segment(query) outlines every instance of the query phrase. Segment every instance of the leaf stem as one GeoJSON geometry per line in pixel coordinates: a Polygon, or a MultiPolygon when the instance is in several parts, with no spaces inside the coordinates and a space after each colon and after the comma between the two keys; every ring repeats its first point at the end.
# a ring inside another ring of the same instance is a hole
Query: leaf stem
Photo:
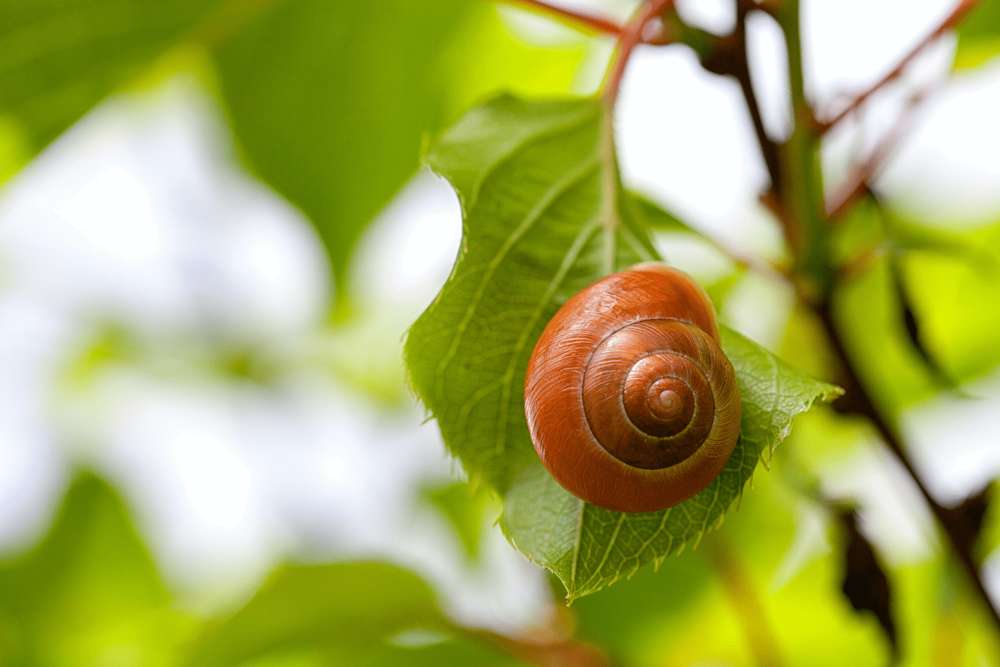
{"type": "Polygon", "coordinates": [[[747,19],[752,7],[744,0],[736,0],[737,19],[735,33],[739,54],[734,60],[732,74],[737,80],[747,108],[758,144],[775,194],[779,194],[782,183],[778,146],[769,136],[764,125],[760,106],[756,96],[749,67],[749,61],[747,37],[747,19]]]}
{"type": "Polygon", "coordinates": [[[952,10],[927,34],[908,51],[890,70],[868,87],[859,93],[839,112],[828,119],[817,122],[818,133],[822,134],[828,131],[864,104],[868,99],[882,88],[899,77],[911,63],[942,36],[957,25],[977,4],[979,0],[959,0],[952,10]]]}
{"type": "Polygon", "coordinates": [[[543,0],[501,0],[510,4],[530,6],[564,19],[567,23],[586,28],[601,34],[618,37],[623,33],[623,26],[610,19],[593,14],[573,10],[551,4],[543,0]]]}
{"type": "MultiPolygon", "coordinates": [[[[673,5],[674,0],[648,0],[637,11],[634,17],[626,24],[619,37],[617,52],[604,87],[604,98],[609,108],[613,108],[617,98],[626,67],[636,46],[645,41],[647,26],[651,25],[653,20],[657,18],[673,5]]],[[[661,40],[653,43],[665,43],[661,40]]]]}

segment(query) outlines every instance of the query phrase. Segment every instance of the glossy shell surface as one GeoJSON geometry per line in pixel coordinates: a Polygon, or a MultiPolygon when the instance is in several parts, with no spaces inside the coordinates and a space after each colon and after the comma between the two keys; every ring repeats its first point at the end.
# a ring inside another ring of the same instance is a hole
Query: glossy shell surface
{"type": "Polygon", "coordinates": [[[723,469],[739,438],[740,400],[733,368],[722,351],[713,308],[705,293],[684,273],[659,264],[646,264],[606,277],[572,297],[549,322],[533,350],[525,381],[525,412],[534,447],[546,468],[565,489],[590,503],[615,510],[632,512],[655,511],[675,505],[703,490],[723,469]]]}

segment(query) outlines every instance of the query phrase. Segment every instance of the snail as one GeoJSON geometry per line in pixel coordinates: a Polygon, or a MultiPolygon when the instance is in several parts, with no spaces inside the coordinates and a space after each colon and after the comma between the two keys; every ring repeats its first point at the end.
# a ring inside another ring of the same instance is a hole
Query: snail
{"type": "Polygon", "coordinates": [[[551,475],[572,494],[594,505],[625,512],[655,511],[676,505],[700,492],[721,472],[736,445],[740,430],[740,398],[733,367],[721,349],[714,310],[705,292],[686,274],[658,263],[645,263],[606,277],[571,297],[547,324],[531,355],[525,380],[525,413],[534,448],[551,475]]]}

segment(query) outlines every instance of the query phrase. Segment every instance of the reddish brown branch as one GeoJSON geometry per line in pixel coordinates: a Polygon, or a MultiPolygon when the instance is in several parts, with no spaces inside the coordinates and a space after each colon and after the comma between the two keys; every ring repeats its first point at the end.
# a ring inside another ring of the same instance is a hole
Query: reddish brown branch
{"type": "Polygon", "coordinates": [[[959,563],[967,575],[970,586],[982,602],[995,627],[1000,629],[1000,610],[987,591],[976,560],[959,525],[955,522],[953,512],[939,503],[930,492],[915,468],[900,438],[879,409],[863,383],[847,349],[846,344],[835,321],[831,302],[827,301],[814,307],[815,311],[843,373],[841,380],[846,392],[834,405],[844,410],[867,418],[877,431],[886,446],[894,455],[914,484],[941,528],[959,563]]]}
{"type": "Polygon", "coordinates": [[[771,188],[779,200],[782,183],[778,145],[769,137],[764,124],[760,106],[758,102],[750,73],[747,34],[747,20],[753,4],[740,0],[737,3],[737,18],[735,35],[739,50],[738,56],[735,60],[732,74],[739,84],[751,121],[761,154],[771,182],[771,188]]]}
{"type": "MultiPolygon", "coordinates": [[[[653,20],[659,18],[667,9],[673,5],[674,0],[648,0],[625,26],[619,38],[618,51],[605,85],[605,98],[612,107],[617,97],[627,64],[636,46],[645,41],[648,26],[652,25],[653,20]]],[[[655,37],[651,40],[656,43],[664,43],[664,39],[655,37]]]]}
{"type": "Polygon", "coordinates": [[[493,645],[519,660],[542,667],[611,667],[612,663],[600,649],[591,644],[570,639],[543,639],[539,640],[508,635],[484,629],[460,628],[461,632],[465,635],[493,645]]]}
{"type": "Polygon", "coordinates": [[[826,217],[831,222],[836,222],[849,208],[852,204],[869,191],[872,181],[876,177],[911,129],[914,118],[914,113],[921,103],[935,90],[937,86],[930,86],[911,97],[902,113],[893,126],[859,165],[853,170],[844,183],[826,202],[826,217]]]}
{"type": "Polygon", "coordinates": [[[505,0],[510,3],[525,5],[537,8],[566,20],[567,22],[591,29],[596,32],[617,37],[623,33],[623,26],[610,19],[593,14],[581,12],[550,4],[544,0],[505,0]]]}
{"type": "MultiPolygon", "coordinates": [[[[820,299],[799,289],[799,298],[816,313],[842,371],[842,383],[847,393],[834,405],[842,410],[866,417],[874,427],[887,447],[896,457],[919,491],[944,534],[957,560],[967,575],[971,590],[981,600],[995,627],[1000,631],[1000,609],[987,592],[981,572],[964,533],[956,521],[954,513],[943,506],[933,497],[917,472],[900,438],[887,417],[881,412],[872,395],[862,383],[858,368],[850,357],[845,341],[835,321],[828,291],[820,299]]],[[[807,109],[801,77],[801,47],[799,40],[798,0],[782,0],[779,16],[788,47],[792,97],[797,120],[801,122],[807,109]]],[[[896,76],[930,43],[956,24],[975,4],[976,0],[962,0],[940,26],[916,47],[889,73],[850,103],[847,108],[819,129],[827,129],[857,108],[878,89],[896,76]]],[[[782,151],[781,156],[783,173],[790,183],[797,183],[810,175],[801,166],[788,160],[792,151],[782,151]]],[[[853,178],[850,192],[864,188],[885,157],[877,157],[864,168],[864,178],[853,178]]],[[[806,190],[800,196],[808,203],[822,207],[822,202],[814,202],[823,194],[806,190]]],[[[793,230],[804,222],[800,219],[789,218],[788,229],[793,230]]],[[[875,150],[873,155],[884,154],[890,149],[875,150]]],[[[809,146],[814,156],[819,145],[809,146]]],[[[782,209],[775,203],[770,204],[779,213],[782,209]]],[[[820,256],[824,263],[829,262],[829,256],[820,256]]],[[[798,247],[792,242],[793,251],[798,247]]],[[[826,242],[820,236],[818,242],[826,242]]],[[[899,139],[890,139],[890,144],[899,139]]],[[[844,208],[834,203],[835,208],[844,208]]]]}
{"type": "Polygon", "coordinates": [[[908,52],[883,76],[854,97],[843,110],[826,120],[818,122],[818,130],[821,134],[826,132],[860,107],[874,94],[889,83],[897,79],[915,59],[947,32],[952,29],[978,4],[978,0],[960,0],[946,17],[908,52]]]}

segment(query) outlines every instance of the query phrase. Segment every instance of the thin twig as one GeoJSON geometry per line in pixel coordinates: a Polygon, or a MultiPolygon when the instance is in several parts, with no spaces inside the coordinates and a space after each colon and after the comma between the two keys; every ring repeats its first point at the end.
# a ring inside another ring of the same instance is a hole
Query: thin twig
{"type": "Polygon", "coordinates": [[[610,19],[590,13],[577,11],[551,4],[543,0],[503,0],[510,4],[525,5],[540,9],[563,19],[568,23],[587,28],[596,32],[607,35],[617,37],[623,33],[623,26],[610,19]]]}
{"type": "Polygon", "coordinates": [[[757,140],[774,192],[779,195],[782,182],[778,146],[768,135],[764,124],[760,107],[753,85],[749,65],[747,34],[747,18],[752,8],[745,0],[737,0],[737,17],[735,35],[740,53],[735,59],[732,74],[739,84],[752,124],[757,140]]]}
{"type": "Polygon", "coordinates": [[[811,293],[821,293],[828,282],[827,226],[824,220],[821,164],[819,160],[819,140],[813,131],[814,117],[806,93],[801,27],[801,0],[782,0],[778,13],[778,22],[784,37],[792,117],[791,133],[781,147],[782,197],[774,200],[775,210],[801,278],[798,282],[802,289],[811,293]]]}
{"type": "Polygon", "coordinates": [[[611,667],[612,663],[606,655],[594,645],[570,639],[538,640],[524,638],[500,633],[489,630],[455,626],[460,633],[475,639],[494,645],[518,660],[543,667],[611,667]]]}
{"type": "Polygon", "coordinates": [[[887,72],[879,79],[854,97],[843,110],[826,120],[818,122],[818,132],[821,134],[826,132],[865,103],[870,97],[886,85],[899,77],[911,63],[931,45],[955,26],[977,5],[979,0],[960,0],[944,19],[908,52],[887,72]]]}
{"type": "Polygon", "coordinates": [[[708,244],[740,268],[750,270],[762,276],[785,282],[791,278],[789,270],[780,264],[739,251],[717,237],[698,229],[697,234],[708,244]]]}
{"type": "Polygon", "coordinates": [[[884,242],[880,242],[858,253],[858,254],[837,268],[837,280],[843,283],[849,282],[859,277],[871,268],[875,262],[886,255],[887,251],[887,247],[884,242]]]}
{"type": "Polygon", "coordinates": [[[843,382],[847,393],[839,400],[849,411],[867,418],[875,428],[885,445],[895,456],[918,490],[948,539],[954,553],[966,574],[970,585],[984,604],[996,628],[1000,628],[1000,611],[986,590],[978,565],[960,529],[953,520],[952,513],[934,498],[916,470],[900,439],[875,404],[873,399],[863,384],[847,350],[846,345],[834,320],[832,305],[827,301],[815,307],[815,311],[843,373],[843,382]]]}
{"type": "Polygon", "coordinates": [[[927,99],[937,86],[928,87],[911,97],[906,106],[892,127],[878,143],[864,160],[858,164],[843,184],[826,202],[826,217],[832,222],[838,221],[851,205],[870,190],[872,182],[889,160],[912,128],[915,112],[923,101],[927,99]]]}
{"type": "Polygon", "coordinates": [[[673,4],[675,0],[648,0],[625,26],[619,38],[617,53],[605,85],[604,92],[605,99],[609,107],[613,107],[618,95],[626,67],[635,47],[642,42],[648,26],[653,20],[658,18],[673,4]]]}

